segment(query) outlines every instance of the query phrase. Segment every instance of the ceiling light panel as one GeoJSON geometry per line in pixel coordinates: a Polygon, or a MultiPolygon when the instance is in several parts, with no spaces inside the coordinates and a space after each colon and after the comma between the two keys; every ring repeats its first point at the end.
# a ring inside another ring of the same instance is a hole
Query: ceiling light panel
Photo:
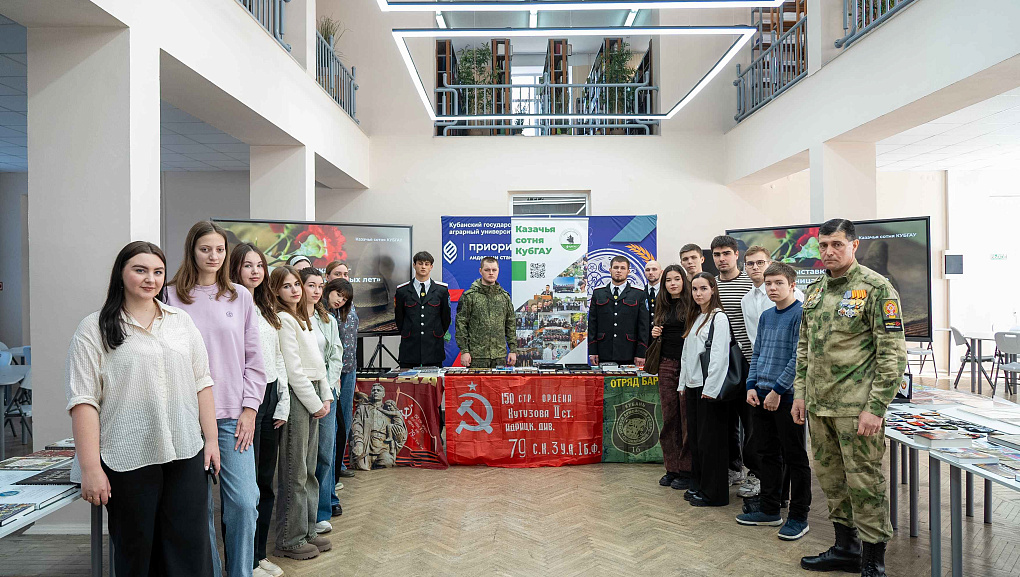
{"type": "Polygon", "coordinates": [[[377,0],[380,9],[385,12],[456,11],[479,12],[483,11],[500,12],[541,10],[546,11],[667,9],[703,9],[777,7],[783,4],[783,0],[589,0],[585,1],[569,0],[530,0],[505,2],[484,0],[474,1],[424,1],[390,2],[386,0],[377,0]]]}

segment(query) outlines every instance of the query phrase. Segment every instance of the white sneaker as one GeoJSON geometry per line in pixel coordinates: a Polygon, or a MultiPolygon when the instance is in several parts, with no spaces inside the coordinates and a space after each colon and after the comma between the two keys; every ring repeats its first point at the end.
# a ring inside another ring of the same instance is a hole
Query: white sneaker
{"type": "Polygon", "coordinates": [[[316,523],[314,527],[317,534],[321,534],[328,533],[332,531],[332,526],[329,521],[322,521],[316,523]]]}
{"type": "Polygon", "coordinates": [[[339,491],[343,489],[344,488],[344,484],[341,482],[337,482],[335,486],[335,491],[339,491]]]}
{"type": "Polygon", "coordinates": [[[741,485],[737,492],[738,496],[745,498],[753,497],[760,494],[760,480],[756,478],[753,474],[748,474],[741,485]]]}
{"type": "Polygon", "coordinates": [[[256,567],[253,571],[252,576],[255,577],[271,577],[271,575],[260,567],[256,567]]]}
{"type": "Polygon", "coordinates": [[[267,559],[263,559],[259,561],[259,566],[264,572],[272,577],[282,577],[284,574],[283,570],[278,566],[267,559]]]}
{"type": "Polygon", "coordinates": [[[729,485],[736,485],[741,484],[744,478],[742,471],[728,470],[728,477],[729,485]]]}

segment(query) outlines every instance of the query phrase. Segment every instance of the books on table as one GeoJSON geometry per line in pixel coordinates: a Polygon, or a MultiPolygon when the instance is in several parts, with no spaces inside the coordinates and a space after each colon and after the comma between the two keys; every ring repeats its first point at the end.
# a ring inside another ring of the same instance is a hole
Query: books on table
{"type": "Polygon", "coordinates": [[[971,447],[973,440],[971,437],[954,431],[916,431],[911,434],[914,441],[921,445],[932,448],[954,448],[971,447]]]}
{"type": "Polygon", "coordinates": [[[932,452],[936,453],[947,460],[961,464],[969,464],[973,465],[982,464],[998,464],[998,456],[970,448],[945,448],[943,449],[934,449],[932,452]]]}
{"type": "Polygon", "coordinates": [[[26,456],[24,457],[13,457],[1,462],[0,463],[0,470],[16,470],[41,471],[64,464],[72,460],[72,457],[42,457],[26,456]]]}
{"type": "Polygon", "coordinates": [[[37,473],[32,476],[14,483],[17,485],[71,485],[76,484],[71,481],[70,476],[71,472],[69,468],[55,468],[37,473]]]}
{"type": "Polygon", "coordinates": [[[79,488],[72,485],[17,485],[13,486],[0,487],[0,505],[32,504],[35,509],[42,509],[63,498],[78,494],[79,488]]]}
{"type": "Polygon", "coordinates": [[[1011,449],[1020,451],[1020,435],[1013,435],[991,434],[988,437],[988,442],[992,444],[1010,448],[1011,449]]]}
{"type": "Polygon", "coordinates": [[[75,447],[74,438],[68,438],[48,445],[44,448],[47,450],[63,450],[70,449],[74,451],[75,447]]]}
{"type": "Polygon", "coordinates": [[[1014,469],[998,464],[988,464],[983,463],[974,465],[983,470],[998,476],[1011,480],[1016,479],[1018,472],[1014,469]]]}
{"type": "Polygon", "coordinates": [[[35,505],[26,503],[21,503],[17,504],[0,504],[0,527],[18,520],[35,510],[35,505]]]}

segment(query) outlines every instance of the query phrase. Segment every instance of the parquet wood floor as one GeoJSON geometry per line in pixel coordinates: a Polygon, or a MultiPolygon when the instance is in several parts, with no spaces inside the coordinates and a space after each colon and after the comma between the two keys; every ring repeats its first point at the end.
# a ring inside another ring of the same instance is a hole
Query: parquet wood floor
{"type": "MultiPolygon", "coordinates": [[[[608,464],[572,467],[510,470],[480,467],[455,467],[445,471],[394,469],[358,473],[340,494],[346,514],[334,519],[333,550],[311,561],[277,560],[289,576],[584,576],[764,576],[808,575],[799,568],[799,557],[822,551],[832,543],[833,528],[826,518],[824,495],[814,484],[811,532],[798,542],[786,543],[775,538],[776,528],[740,527],[733,521],[741,502],[734,496],[728,508],[694,509],[685,503],[680,492],[656,484],[663,471],[659,465],[608,464]]],[[[964,518],[964,575],[968,577],[1020,576],[1020,495],[998,487],[993,492],[994,523],[983,524],[981,483],[976,484],[974,518],[964,518]]],[[[88,536],[21,535],[0,540],[0,575],[88,576],[88,536]]],[[[920,537],[908,536],[908,502],[903,484],[899,502],[900,527],[888,549],[888,574],[900,577],[930,575],[927,503],[927,459],[921,458],[920,537]]],[[[943,467],[943,573],[949,576],[949,476],[943,467]]]]}

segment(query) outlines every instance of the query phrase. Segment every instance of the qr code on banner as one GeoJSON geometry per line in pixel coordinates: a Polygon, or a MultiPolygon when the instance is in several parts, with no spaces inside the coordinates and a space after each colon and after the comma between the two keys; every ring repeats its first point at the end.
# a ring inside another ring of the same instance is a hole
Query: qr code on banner
{"type": "Polygon", "coordinates": [[[530,263],[530,278],[537,279],[542,279],[546,278],[546,263],[530,263]]]}

